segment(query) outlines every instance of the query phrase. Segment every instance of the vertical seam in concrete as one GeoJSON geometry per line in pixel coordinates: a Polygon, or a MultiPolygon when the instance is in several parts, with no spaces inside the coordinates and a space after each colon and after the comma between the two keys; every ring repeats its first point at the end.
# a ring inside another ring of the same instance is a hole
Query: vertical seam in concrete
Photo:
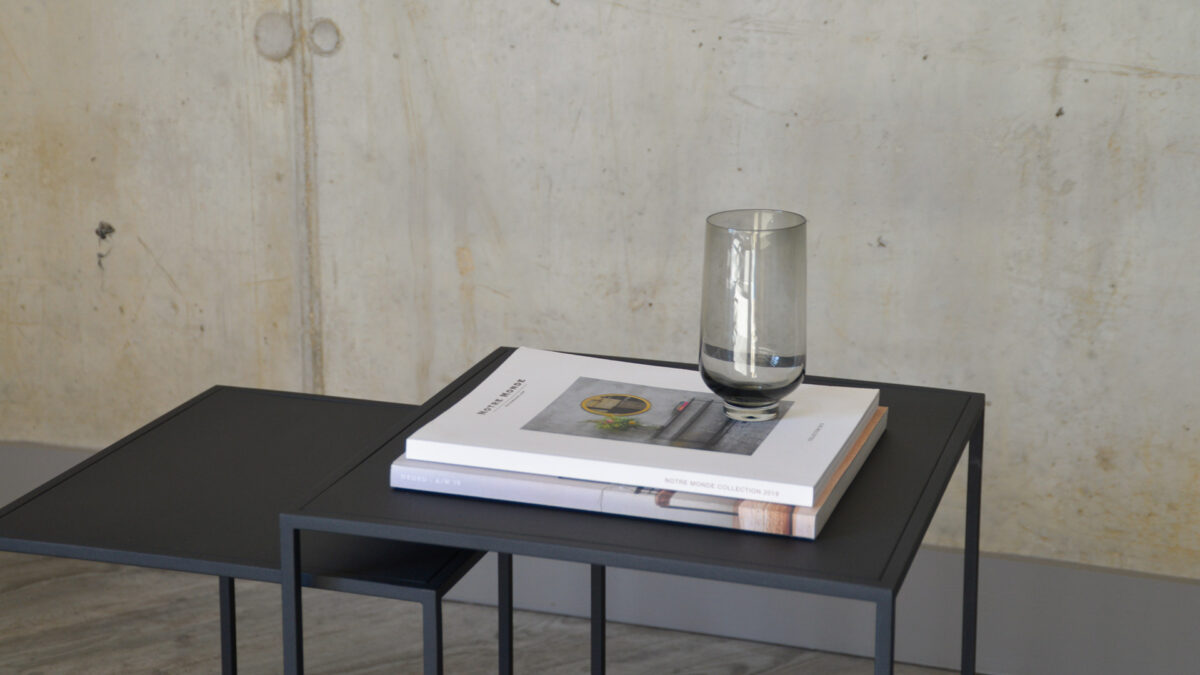
{"type": "Polygon", "coordinates": [[[307,0],[292,0],[293,41],[293,67],[296,96],[295,149],[297,223],[300,230],[301,277],[303,386],[307,391],[324,394],[323,322],[321,308],[321,290],[319,226],[316,185],[316,147],[313,82],[311,53],[306,45],[306,23],[309,9],[307,0]]]}

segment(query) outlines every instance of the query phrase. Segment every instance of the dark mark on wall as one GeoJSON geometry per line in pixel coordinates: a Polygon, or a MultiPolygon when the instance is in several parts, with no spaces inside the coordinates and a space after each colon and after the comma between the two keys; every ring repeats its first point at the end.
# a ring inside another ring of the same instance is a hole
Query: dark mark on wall
{"type": "Polygon", "coordinates": [[[1064,109],[1063,107],[1059,107],[1056,113],[1055,114],[1056,117],[1061,117],[1065,114],[1064,109]]]}
{"type": "MultiPolygon", "coordinates": [[[[115,233],[115,228],[109,223],[101,220],[94,233],[98,238],[98,243],[106,240],[115,233]]],[[[104,268],[103,259],[111,253],[111,246],[108,251],[97,252],[97,265],[102,271],[104,268]]]]}
{"type": "Polygon", "coordinates": [[[880,248],[885,248],[889,245],[882,238],[880,234],[875,242],[873,246],[880,248]]]}

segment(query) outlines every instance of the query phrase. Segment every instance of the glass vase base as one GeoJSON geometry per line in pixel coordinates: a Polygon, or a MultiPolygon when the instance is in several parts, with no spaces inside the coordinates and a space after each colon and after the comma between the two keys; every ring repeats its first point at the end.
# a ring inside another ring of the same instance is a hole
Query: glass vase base
{"type": "Polygon", "coordinates": [[[740,406],[732,404],[726,401],[724,405],[725,416],[735,421],[756,422],[773,420],[778,416],[780,405],[776,402],[764,406],[748,407],[740,406]]]}

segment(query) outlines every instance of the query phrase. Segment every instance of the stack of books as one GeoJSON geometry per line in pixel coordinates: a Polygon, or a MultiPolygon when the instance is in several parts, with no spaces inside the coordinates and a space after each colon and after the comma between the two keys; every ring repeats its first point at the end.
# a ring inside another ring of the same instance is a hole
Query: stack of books
{"type": "Polygon", "coordinates": [[[523,348],[519,348],[462,399],[409,436],[404,453],[391,464],[390,485],[395,488],[534,504],[814,539],[886,428],[888,410],[879,406],[878,389],[801,384],[781,405],[781,416],[769,422],[735,422],[725,417],[721,400],[705,388],[698,372],[523,348]]]}

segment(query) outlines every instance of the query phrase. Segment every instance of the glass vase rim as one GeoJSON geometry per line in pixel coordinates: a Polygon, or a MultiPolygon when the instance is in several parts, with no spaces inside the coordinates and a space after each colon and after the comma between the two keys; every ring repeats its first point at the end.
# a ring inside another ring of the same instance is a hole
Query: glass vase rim
{"type": "Polygon", "coordinates": [[[794,212],[780,209],[749,208],[747,209],[734,209],[717,212],[707,216],[706,223],[710,226],[720,229],[731,231],[762,232],[785,230],[805,226],[807,221],[804,216],[794,212]],[[770,214],[774,216],[783,216],[782,219],[773,218],[763,221],[756,219],[751,219],[744,221],[737,217],[750,214],[770,214]],[[777,220],[781,222],[777,225],[773,224],[777,220]]]}

